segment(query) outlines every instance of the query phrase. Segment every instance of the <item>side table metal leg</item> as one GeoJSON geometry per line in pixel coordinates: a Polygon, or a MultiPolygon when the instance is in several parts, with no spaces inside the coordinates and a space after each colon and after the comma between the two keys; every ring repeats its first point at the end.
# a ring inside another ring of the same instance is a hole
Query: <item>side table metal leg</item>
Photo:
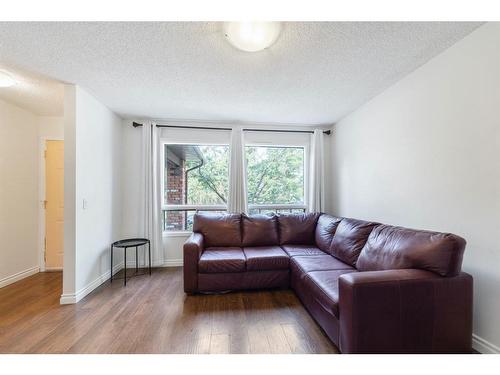
{"type": "Polygon", "coordinates": [[[136,274],[138,271],[138,246],[136,246],[136,274]]]}
{"type": "Polygon", "coordinates": [[[112,284],[113,278],[113,245],[111,245],[111,249],[110,260],[111,266],[110,264],[111,272],[110,281],[112,284]]]}
{"type": "Polygon", "coordinates": [[[149,275],[151,275],[151,248],[150,241],[148,241],[148,245],[149,259],[149,275]]]}
{"type": "Polygon", "coordinates": [[[127,273],[126,275],[127,263],[127,249],[128,248],[124,247],[124,286],[126,286],[127,278],[126,280],[127,273]]]}

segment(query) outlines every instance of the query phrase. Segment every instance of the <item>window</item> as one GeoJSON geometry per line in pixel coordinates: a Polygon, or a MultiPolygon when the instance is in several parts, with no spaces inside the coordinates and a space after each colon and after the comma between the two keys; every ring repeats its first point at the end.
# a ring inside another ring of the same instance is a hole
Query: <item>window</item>
{"type": "Polygon", "coordinates": [[[178,144],[164,144],[164,165],[163,190],[163,231],[192,231],[193,216],[196,211],[203,212],[226,212],[229,186],[229,147],[224,145],[178,144]]]}
{"type": "Polygon", "coordinates": [[[262,213],[305,212],[305,201],[305,147],[255,146],[246,146],[247,180],[247,191],[249,210],[249,214],[262,213]]]}

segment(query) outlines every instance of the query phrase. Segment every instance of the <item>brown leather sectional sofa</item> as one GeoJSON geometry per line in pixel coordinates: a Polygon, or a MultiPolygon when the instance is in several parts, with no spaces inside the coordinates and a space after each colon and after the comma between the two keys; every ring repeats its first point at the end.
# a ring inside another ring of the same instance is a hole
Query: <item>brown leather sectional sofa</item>
{"type": "Polygon", "coordinates": [[[310,214],[257,215],[253,216],[229,214],[219,215],[195,214],[193,235],[184,243],[184,289],[187,294],[233,290],[267,288],[292,288],[310,313],[342,353],[466,353],[471,351],[472,323],[472,277],[460,271],[466,240],[452,234],[415,230],[359,220],[314,213],[310,214]]]}

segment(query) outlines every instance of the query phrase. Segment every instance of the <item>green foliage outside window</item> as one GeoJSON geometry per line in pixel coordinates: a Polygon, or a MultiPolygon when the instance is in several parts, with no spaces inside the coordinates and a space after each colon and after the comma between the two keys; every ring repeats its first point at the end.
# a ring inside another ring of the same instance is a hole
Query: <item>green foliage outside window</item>
{"type": "Polygon", "coordinates": [[[278,147],[246,146],[247,173],[248,204],[301,204],[304,200],[304,148],[278,147]]]}
{"type": "Polygon", "coordinates": [[[226,204],[229,190],[229,146],[205,146],[199,145],[198,147],[204,159],[202,166],[198,168],[196,167],[202,163],[199,161],[187,161],[186,166],[187,170],[191,169],[187,174],[187,204],[201,204],[205,205],[218,204],[226,204]]]}

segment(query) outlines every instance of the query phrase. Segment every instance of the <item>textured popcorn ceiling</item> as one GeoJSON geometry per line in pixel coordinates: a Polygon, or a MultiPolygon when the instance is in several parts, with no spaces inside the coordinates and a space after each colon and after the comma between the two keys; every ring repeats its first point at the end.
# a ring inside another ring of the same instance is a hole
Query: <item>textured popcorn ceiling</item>
{"type": "MultiPolygon", "coordinates": [[[[35,114],[43,116],[63,116],[64,88],[62,84],[56,81],[28,71],[4,64],[0,61],[0,70],[9,72],[17,82],[16,85],[6,88],[0,86],[0,99],[7,101],[20,107],[27,109],[35,114]]],[[[0,57],[3,55],[2,51],[0,47],[0,57]]],[[[0,46],[2,37],[0,36],[0,46]]]]}
{"type": "MultiPolygon", "coordinates": [[[[433,23],[421,22],[399,23],[336,23],[285,23],[282,33],[275,45],[261,52],[249,53],[236,50],[222,36],[220,23],[211,22],[175,23],[0,23],[0,67],[11,66],[38,73],[57,80],[81,85],[114,111],[125,117],[139,117],[309,124],[333,123],[478,27],[480,23],[433,23]]],[[[56,108],[61,112],[61,95],[48,89],[46,98],[27,97],[24,105],[45,114],[56,108]]]]}

